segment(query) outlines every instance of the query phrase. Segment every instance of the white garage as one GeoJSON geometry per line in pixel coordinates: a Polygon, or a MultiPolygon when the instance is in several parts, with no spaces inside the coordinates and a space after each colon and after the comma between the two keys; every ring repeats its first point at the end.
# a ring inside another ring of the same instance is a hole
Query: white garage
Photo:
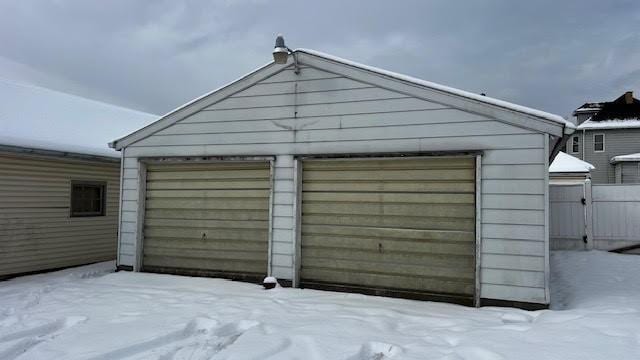
{"type": "Polygon", "coordinates": [[[474,304],[508,304],[532,308],[544,307],[549,303],[548,204],[548,165],[575,127],[558,116],[362,65],[311,50],[297,50],[284,54],[277,48],[279,58],[233,82],[180,107],[149,126],[111,143],[123,153],[121,213],[118,266],[123,269],[253,279],[272,274],[287,285],[474,304]]]}

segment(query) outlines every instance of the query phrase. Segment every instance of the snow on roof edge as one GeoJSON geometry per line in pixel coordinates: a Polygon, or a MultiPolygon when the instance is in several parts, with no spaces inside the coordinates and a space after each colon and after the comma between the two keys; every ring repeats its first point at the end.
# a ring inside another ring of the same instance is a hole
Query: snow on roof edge
{"type": "Polygon", "coordinates": [[[300,52],[324,58],[333,61],[356,67],[400,80],[431,88],[440,91],[456,95],[477,101],[505,108],[561,124],[571,129],[575,129],[575,125],[558,115],[531,108],[501,100],[473,93],[444,85],[386,70],[352,61],[311,49],[299,48],[293,52],[300,52]]]}
{"type": "Polygon", "coordinates": [[[640,162],[640,153],[635,153],[633,154],[619,155],[612,157],[610,161],[611,163],[624,162],[636,162],[636,161],[640,162]]]}
{"type": "Polygon", "coordinates": [[[108,146],[115,149],[117,143],[149,127],[162,120],[170,115],[191,105],[233,84],[261,70],[274,63],[274,61],[271,61],[251,71],[232,81],[228,82],[221,86],[204,94],[181,105],[159,117],[158,119],[147,125],[133,132],[112,141],[108,143],[108,146]]]}
{"type": "Polygon", "coordinates": [[[549,167],[549,173],[579,173],[588,172],[595,169],[595,166],[589,163],[570,155],[563,152],[559,152],[554,160],[549,167]]]}
{"type": "Polygon", "coordinates": [[[640,128],[640,119],[616,119],[593,121],[589,119],[577,126],[577,130],[603,129],[611,129],[618,128],[616,129],[625,128],[640,128]]]}
{"type": "MultiPolygon", "coordinates": [[[[420,79],[352,61],[311,49],[297,48],[292,52],[301,52],[349,65],[408,82],[464,97],[470,99],[508,109],[551,121],[562,125],[569,129],[576,129],[576,125],[558,115],[493,98],[476,94],[466,91],[420,79]]],[[[127,135],[114,140],[108,143],[109,147],[118,150],[117,144],[127,138],[146,129],[176,112],[181,110],[247,77],[273,64],[275,62],[271,61],[243,75],[238,78],[185,103],[168,112],[161,116],[155,121],[127,135]]]]}

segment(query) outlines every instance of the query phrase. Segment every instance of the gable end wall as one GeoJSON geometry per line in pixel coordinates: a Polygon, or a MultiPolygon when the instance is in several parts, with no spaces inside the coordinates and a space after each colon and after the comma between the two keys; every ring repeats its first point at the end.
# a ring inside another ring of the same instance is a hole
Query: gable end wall
{"type": "Polygon", "coordinates": [[[548,303],[548,259],[545,212],[547,185],[546,173],[547,135],[437,103],[416,98],[315,68],[303,67],[299,77],[289,68],[127,147],[124,158],[121,235],[119,265],[135,266],[137,253],[138,206],[140,194],[138,190],[142,175],[139,169],[139,159],[147,157],[174,156],[237,156],[276,155],[273,212],[272,274],[283,279],[292,279],[294,275],[294,198],[294,155],[452,151],[482,151],[481,215],[482,225],[481,296],[485,298],[541,303],[548,303]]]}

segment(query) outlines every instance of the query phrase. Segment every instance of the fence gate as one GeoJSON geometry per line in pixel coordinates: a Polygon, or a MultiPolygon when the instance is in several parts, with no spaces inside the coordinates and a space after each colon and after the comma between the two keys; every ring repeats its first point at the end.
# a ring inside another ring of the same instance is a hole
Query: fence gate
{"type": "Polygon", "coordinates": [[[578,185],[550,185],[550,232],[549,236],[550,242],[550,248],[553,250],[569,250],[588,249],[590,244],[588,240],[587,222],[586,189],[585,185],[580,184],[578,185]]]}
{"type": "Polygon", "coordinates": [[[593,185],[588,181],[583,185],[550,185],[550,249],[555,250],[568,250],[589,249],[612,250],[640,244],[640,185],[634,184],[603,184],[593,185]]]}

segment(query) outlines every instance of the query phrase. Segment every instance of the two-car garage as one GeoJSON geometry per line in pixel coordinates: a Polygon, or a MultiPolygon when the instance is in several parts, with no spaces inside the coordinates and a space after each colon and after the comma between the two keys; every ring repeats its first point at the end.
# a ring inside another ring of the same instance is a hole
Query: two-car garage
{"type": "MultiPolygon", "coordinates": [[[[475,156],[459,157],[408,157],[337,159],[308,159],[302,161],[300,246],[301,250],[300,282],[305,287],[344,289],[415,298],[443,296],[450,300],[464,302],[473,298],[475,285],[475,156]]],[[[146,182],[143,263],[144,271],[216,276],[257,281],[268,273],[268,253],[271,180],[270,162],[179,162],[151,163],[146,166],[146,182]]]]}
{"type": "Polygon", "coordinates": [[[123,156],[118,265],[121,269],[210,276],[257,281],[267,274],[278,278],[284,286],[351,291],[414,298],[428,298],[477,305],[512,305],[535,309],[546,307],[550,301],[548,189],[548,165],[575,127],[559,116],[308,50],[298,49],[287,56],[285,63],[269,63],[231,83],[181,106],[152,124],[111,143],[123,156]]]}

